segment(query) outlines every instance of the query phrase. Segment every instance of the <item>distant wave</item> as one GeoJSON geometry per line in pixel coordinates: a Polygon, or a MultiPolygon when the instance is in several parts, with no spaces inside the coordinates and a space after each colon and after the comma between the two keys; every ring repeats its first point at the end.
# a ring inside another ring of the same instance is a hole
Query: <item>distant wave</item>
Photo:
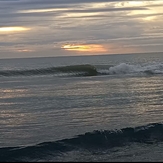
{"type": "Polygon", "coordinates": [[[14,76],[25,76],[42,75],[46,75],[51,74],[57,76],[89,76],[106,75],[110,75],[129,74],[138,74],[143,73],[151,75],[158,74],[163,74],[163,65],[162,63],[158,63],[147,65],[132,65],[124,63],[120,63],[122,64],[114,65],[92,65],[88,64],[80,65],[75,65],[56,67],[42,68],[38,69],[20,70],[6,70],[0,71],[0,76],[7,76],[5,77],[14,76]]]}
{"type": "Polygon", "coordinates": [[[83,149],[87,150],[92,151],[96,150],[111,149],[114,147],[121,147],[135,142],[136,143],[141,143],[152,144],[163,141],[163,124],[161,123],[154,123],[143,126],[136,127],[134,128],[130,127],[128,128],[124,128],[120,130],[106,130],[89,132],[82,135],[79,135],[73,138],[69,139],[65,139],[53,142],[46,142],[31,146],[21,147],[10,147],[0,148],[0,160],[1,162],[12,161],[20,161],[24,159],[28,159],[30,160],[40,158],[38,159],[49,157],[47,156],[53,155],[53,158],[54,157],[62,153],[70,151],[83,149]]]}

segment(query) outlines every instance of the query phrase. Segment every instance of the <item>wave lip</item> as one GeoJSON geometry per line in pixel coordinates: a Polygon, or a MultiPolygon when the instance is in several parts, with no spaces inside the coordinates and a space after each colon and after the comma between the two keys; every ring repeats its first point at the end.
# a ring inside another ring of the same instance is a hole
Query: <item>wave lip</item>
{"type": "Polygon", "coordinates": [[[65,139],[53,142],[46,142],[38,144],[33,146],[21,147],[12,147],[0,148],[0,160],[3,161],[19,161],[24,158],[33,159],[41,158],[45,158],[52,154],[54,157],[62,153],[70,151],[84,149],[88,149],[93,151],[96,150],[111,149],[114,147],[119,147],[127,145],[134,142],[139,143],[153,144],[158,142],[162,142],[163,140],[163,124],[161,123],[152,123],[154,124],[149,124],[145,126],[143,126],[132,128],[133,127],[124,128],[120,130],[107,130],[88,132],[82,135],[79,135],[73,138],[69,139],[65,139]]]}

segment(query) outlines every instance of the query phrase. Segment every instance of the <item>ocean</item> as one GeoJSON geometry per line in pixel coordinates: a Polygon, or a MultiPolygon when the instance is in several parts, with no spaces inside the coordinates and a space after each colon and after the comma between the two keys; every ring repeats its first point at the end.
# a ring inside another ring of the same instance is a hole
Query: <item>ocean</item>
{"type": "Polygon", "coordinates": [[[109,55],[53,57],[40,58],[4,59],[0,59],[0,158],[0,162],[6,162],[10,161],[17,162],[41,162],[46,161],[53,162],[84,162],[133,161],[163,161],[163,68],[163,53],[148,53],[144,54],[129,54],[109,55]]]}

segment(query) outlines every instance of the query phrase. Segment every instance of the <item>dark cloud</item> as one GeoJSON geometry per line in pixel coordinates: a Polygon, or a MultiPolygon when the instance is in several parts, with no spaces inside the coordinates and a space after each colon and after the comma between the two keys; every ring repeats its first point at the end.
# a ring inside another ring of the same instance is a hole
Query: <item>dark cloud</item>
{"type": "MultiPolygon", "coordinates": [[[[40,4],[38,3],[45,4],[50,4],[48,3],[52,4],[56,4],[54,5],[61,4],[72,4],[87,3],[101,3],[108,2],[106,3],[111,2],[126,2],[126,0],[29,0],[27,1],[19,1],[22,2],[24,4],[40,4]]],[[[151,1],[149,0],[143,0],[146,1],[151,1]]],[[[139,1],[143,1],[141,0],[136,0],[139,1]]],[[[131,0],[129,1],[133,1],[135,0],[131,0]]]]}
{"type": "Polygon", "coordinates": [[[63,12],[72,13],[85,13],[100,12],[107,12],[122,11],[137,10],[149,10],[147,8],[139,7],[124,7],[122,8],[107,8],[93,9],[78,10],[74,9],[76,10],[61,11],[63,12]]]}

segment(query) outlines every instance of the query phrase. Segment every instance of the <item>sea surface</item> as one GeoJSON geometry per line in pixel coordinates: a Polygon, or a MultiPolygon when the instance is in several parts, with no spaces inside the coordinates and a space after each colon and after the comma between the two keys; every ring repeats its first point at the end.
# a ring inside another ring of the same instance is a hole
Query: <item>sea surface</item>
{"type": "Polygon", "coordinates": [[[28,162],[56,161],[63,162],[69,161],[78,162],[86,162],[131,161],[163,161],[163,53],[148,53],[144,54],[126,54],[114,55],[59,57],[34,58],[18,59],[0,59],[0,162],[6,162],[10,161],[21,162],[23,161],[28,162]]]}

